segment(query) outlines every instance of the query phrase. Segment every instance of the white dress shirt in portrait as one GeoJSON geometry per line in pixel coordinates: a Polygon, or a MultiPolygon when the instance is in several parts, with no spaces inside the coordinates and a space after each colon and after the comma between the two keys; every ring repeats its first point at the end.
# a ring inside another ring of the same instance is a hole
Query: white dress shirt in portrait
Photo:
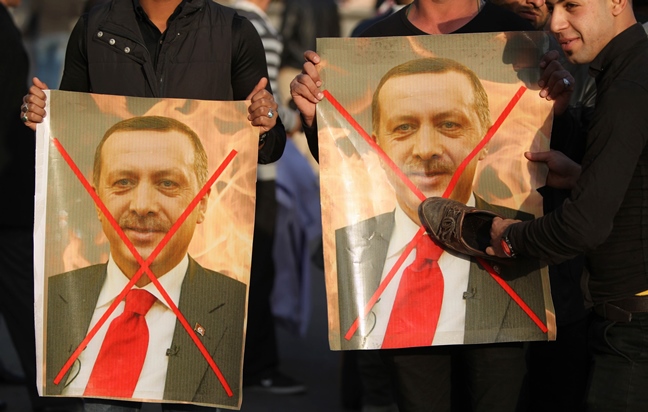
{"type": "MultiPolygon", "coordinates": [[[[153,283],[150,283],[143,288],[155,296],[157,300],[145,316],[149,331],[149,343],[141,374],[134,392],[132,398],[137,399],[163,399],[168,361],[167,350],[171,347],[176,321],[175,315],[153,283]]],[[[82,396],[88,381],[108,328],[112,320],[123,312],[125,304],[123,300],[102,326],[71,368],[63,394],[67,396],[82,396]]],[[[107,265],[107,275],[99,296],[88,331],[92,329],[130,280],[122,272],[111,257],[107,265]]],[[[188,267],[189,259],[186,255],[183,260],[169,272],[158,278],[160,283],[176,306],[178,307],[182,284],[188,267]]]]}
{"type": "MultiPolygon", "coordinates": [[[[435,335],[430,345],[462,344],[464,339],[466,303],[464,297],[464,293],[468,288],[470,261],[468,257],[444,251],[438,262],[444,278],[444,286],[443,301],[435,335]]],[[[404,269],[415,260],[415,250],[413,249],[396,273],[365,321],[368,334],[364,341],[363,348],[372,349],[377,349],[381,348],[398,288],[404,269]]],[[[421,227],[419,223],[413,222],[397,205],[394,217],[395,221],[381,278],[381,282],[385,279],[394,266],[406,247],[421,227]]],[[[467,205],[471,206],[476,203],[472,194],[467,205]]]]}

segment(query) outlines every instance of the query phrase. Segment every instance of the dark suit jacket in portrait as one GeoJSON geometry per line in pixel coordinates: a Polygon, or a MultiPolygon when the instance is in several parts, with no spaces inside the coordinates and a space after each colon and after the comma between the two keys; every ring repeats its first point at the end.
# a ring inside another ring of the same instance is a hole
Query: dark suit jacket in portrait
{"type": "MultiPolygon", "coordinates": [[[[171,349],[167,352],[169,359],[164,394],[164,400],[182,401],[237,406],[240,398],[239,387],[242,356],[243,335],[246,295],[246,285],[222,274],[205,269],[189,256],[189,265],[182,285],[178,307],[191,327],[198,323],[205,328],[204,336],[196,334],[223,374],[234,393],[233,397],[228,397],[219,380],[183,326],[176,320],[171,349]]],[[[46,349],[46,395],[60,395],[68,378],[67,374],[57,386],[52,382],[71,355],[86,336],[106,274],[107,264],[99,264],[51,277],[48,282],[46,349]]]]}
{"type": "MultiPolygon", "coordinates": [[[[394,225],[394,212],[389,212],[337,230],[336,235],[336,245],[341,349],[355,349],[362,348],[364,338],[362,325],[348,342],[344,336],[379,287],[394,225]]],[[[477,263],[476,259],[471,258],[468,287],[464,294],[466,302],[464,344],[470,344],[492,342],[546,340],[547,337],[489,274],[477,263]]],[[[500,276],[512,287],[544,323],[546,318],[541,275],[536,262],[519,260],[509,266],[500,265],[500,276]]],[[[493,211],[503,217],[524,220],[534,218],[530,214],[499,206],[491,205],[476,196],[476,208],[493,211]]]]}

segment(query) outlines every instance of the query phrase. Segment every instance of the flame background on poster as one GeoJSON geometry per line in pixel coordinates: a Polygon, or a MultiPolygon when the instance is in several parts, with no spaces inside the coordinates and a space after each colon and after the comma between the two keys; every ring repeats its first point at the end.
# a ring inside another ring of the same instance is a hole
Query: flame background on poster
{"type": "MultiPolygon", "coordinates": [[[[101,227],[93,200],[54,145],[52,139],[58,139],[87,180],[91,183],[95,149],[107,129],[121,120],[137,116],[154,115],[171,117],[184,123],[197,133],[207,153],[209,176],[220,166],[233,149],[238,152],[211,188],[205,220],[196,227],[188,252],[202,266],[249,284],[254,217],[256,173],[258,150],[258,131],[247,119],[248,103],[126,97],[55,91],[47,91],[48,97],[47,117],[37,130],[37,180],[36,185],[34,246],[35,254],[35,318],[37,333],[37,365],[44,365],[44,339],[47,277],[107,261],[109,254],[109,245],[101,227]]],[[[43,366],[38,369],[38,383],[43,382],[43,366]]],[[[242,382],[231,382],[233,386],[240,386],[242,382]]]]}
{"type": "MultiPolygon", "coordinates": [[[[119,121],[133,116],[160,115],[174,118],[186,124],[198,134],[208,155],[210,176],[233,148],[239,152],[234,160],[212,187],[205,222],[197,226],[189,251],[190,255],[202,265],[247,283],[249,276],[250,259],[242,251],[251,250],[255,195],[256,167],[256,141],[258,132],[249,125],[245,103],[195,101],[175,99],[150,99],[57,92],[52,92],[51,110],[55,117],[50,122],[51,136],[59,140],[88,180],[92,183],[92,168],[95,149],[105,130],[119,121]]],[[[47,213],[46,277],[108,260],[109,250],[107,240],[101,229],[92,200],[71,170],[52,145],[50,149],[50,164],[47,213]]]]}
{"type": "MultiPolygon", "coordinates": [[[[475,193],[489,203],[523,211],[538,216],[542,215],[542,199],[536,189],[544,185],[546,178],[546,166],[529,163],[523,156],[523,152],[548,150],[553,117],[551,103],[538,96],[539,59],[546,51],[549,43],[546,35],[540,32],[492,33],[463,35],[369,38],[318,39],[318,51],[323,61],[318,65],[325,89],[342,105],[367,133],[371,135],[371,103],[373,92],[381,77],[394,66],[413,59],[425,57],[445,57],[463,63],[478,75],[488,95],[493,124],[521,86],[528,88],[488,145],[488,155],[479,163],[473,184],[475,193]]],[[[329,340],[332,349],[339,349],[341,336],[347,331],[340,331],[338,309],[335,230],[393,210],[396,204],[394,191],[388,182],[379,158],[375,152],[332,105],[326,99],[318,104],[318,116],[323,235],[329,321],[329,340]]],[[[553,312],[546,267],[543,271],[543,286],[547,313],[553,312]]]]}

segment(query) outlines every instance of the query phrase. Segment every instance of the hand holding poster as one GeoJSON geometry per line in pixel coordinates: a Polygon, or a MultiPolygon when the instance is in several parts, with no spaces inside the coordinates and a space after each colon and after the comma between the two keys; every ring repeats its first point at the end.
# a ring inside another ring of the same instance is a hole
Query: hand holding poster
{"type": "Polygon", "coordinates": [[[214,102],[105,96],[49,91],[46,122],[38,129],[36,219],[35,236],[38,349],[41,394],[152,401],[182,402],[238,408],[240,404],[242,354],[254,215],[258,131],[247,122],[247,110],[244,102],[214,102]]]}
{"type": "Polygon", "coordinates": [[[367,349],[552,339],[555,328],[547,271],[534,261],[517,261],[509,265],[494,265],[432,246],[419,244],[424,237],[417,208],[426,197],[442,196],[510,218],[529,219],[542,214],[542,200],[536,189],[543,185],[547,170],[524,159],[524,152],[548,150],[551,127],[551,104],[537,96],[538,62],[548,42],[544,33],[502,33],[490,34],[362,39],[323,39],[318,44],[326,98],[317,106],[326,274],[329,303],[330,344],[333,349],[367,349]],[[418,253],[426,247],[428,251],[422,261],[418,253]]]}

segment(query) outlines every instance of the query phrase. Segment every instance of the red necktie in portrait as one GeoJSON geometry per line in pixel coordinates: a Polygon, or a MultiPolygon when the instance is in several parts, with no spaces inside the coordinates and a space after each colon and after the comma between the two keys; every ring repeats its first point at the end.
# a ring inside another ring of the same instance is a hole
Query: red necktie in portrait
{"type": "Polygon", "coordinates": [[[419,238],[415,248],[416,252],[415,260],[404,269],[390,316],[382,346],[382,348],[393,348],[431,345],[437,327],[443,296],[444,280],[438,261],[444,250],[436,245],[426,234],[419,238]]]}
{"type": "Polygon", "coordinates": [[[149,331],[145,318],[146,314],[157,299],[148,291],[141,289],[131,289],[126,296],[124,312],[111,322],[101,347],[84,393],[84,396],[132,397],[140,375],[147,352],[149,341],[149,331]]]}

